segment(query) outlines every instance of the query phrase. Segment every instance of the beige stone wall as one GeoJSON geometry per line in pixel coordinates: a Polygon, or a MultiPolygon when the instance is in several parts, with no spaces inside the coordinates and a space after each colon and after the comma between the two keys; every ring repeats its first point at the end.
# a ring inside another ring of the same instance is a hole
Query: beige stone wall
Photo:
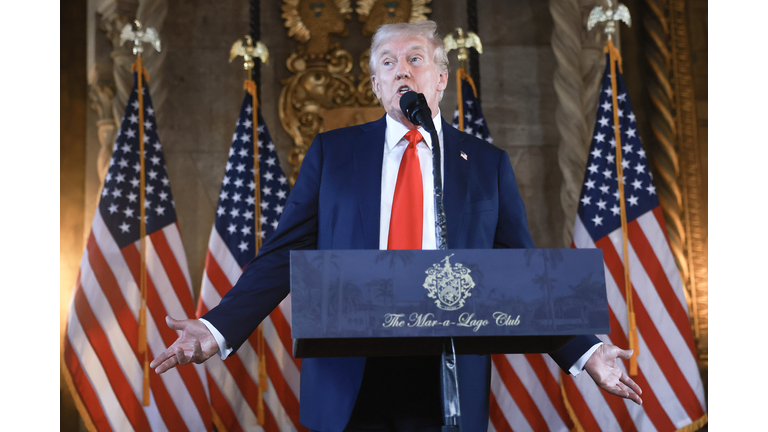
{"type": "MultiPolygon", "coordinates": [[[[249,32],[249,9],[247,1],[210,3],[168,0],[168,11],[161,34],[165,59],[160,72],[167,92],[158,129],[165,154],[183,240],[187,254],[194,292],[199,292],[207,245],[232,133],[244,93],[242,87],[244,75],[240,61],[228,62],[228,51],[234,41],[249,32]]],[[[485,53],[480,56],[481,91],[484,112],[495,144],[509,152],[527,209],[530,229],[538,247],[560,247],[563,218],[559,200],[561,177],[557,163],[558,133],[553,119],[557,101],[552,82],[555,63],[550,41],[553,26],[547,2],[531,0],[514,2],[478,2],[479,35],[483,41],[485,53]]],[[[270,50],[270,65],[261,67],[262,112],[276,146],[284,172],[289,172],[288,155],[292,145],[278,118],[278,102],[282,80],[290,76],[284,62],[299,44],[288,37],[281,18],[280,1],[262,1],[262,40],[270,50]]],[[[91,224],[99,186],[95,165],[98,148],[93,114],[89,113],[86,195],[86,223],[91,224]]],[[[430,18],[438,23],[441,33],[445,34],[460,26],[467,30],[466,3],[461,1],[434,0],[430,18]]],[[[368,39],[360,36],[361,25],[353,12],[347,37],[339,40],[355,56],[369,45],[368,39]]],[[[442,115],[450,122],[456,106],[455,80],[453,74],[441,105],[442,115]]],[[[455,71],[459,64],[452,53],[451,70],[455,71]]]]}

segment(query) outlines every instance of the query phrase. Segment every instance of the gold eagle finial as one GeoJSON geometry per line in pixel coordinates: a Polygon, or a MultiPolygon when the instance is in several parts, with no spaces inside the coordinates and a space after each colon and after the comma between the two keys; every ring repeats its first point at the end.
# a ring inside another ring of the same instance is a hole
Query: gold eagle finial
{"type": "Polygon", "coordinates": [[[153,27],[143,28],[139,20],[134,20],[133,24],[129,23],[124,26],[120,35],[120,45],[122,46],[125,41],[132,40],[134,43],[133,50],[133,54],[137,55],[143,52],[143,43],[150,43],[159,53],[161,50],[161,44],[158,32],[153,27]],[[136,28],[134,31],[133,26],[134,24],[136,28]]]}
{"type": "Polygon", "coordinates": [[[590,30],[598,23],[603,22],[607,22],[604,32],[608,35],[609,41],[612,37],[612,35],[616,30],[616,22],[621,21],[625,22],[631,28],[631,17],[628,9],[624,4],[618,3],[616,10],[614,12],[611,0],[606,0],[606,6],[595,6],[590,12],[587,22],[587,29],[590,30]]]}
{"type": "Polygon", "coordinates": [[[470,48],[474,48],[478,53],[482,54],[482,44],[478,35],[470,31],[465,33],[462,28],[456,28],[456,38],[452,33],[445,36],[444,41],[446,53],[454,49],[458,49],[458,59],[463,68],[468,57],[467,50],[470,48]]]}
{"type": "Polygon", "coordinates": [[[268,65],[269,55],[267,47],[260,41],[258,41],[254,44],[250,35],[246,35],[244,44],[242,39],[238,39],[231,47],[229,61],[232,62],[237,56],[244,56],[244,69],[249,70],[255,66],[254,58],[259,58],[263,63],[268,65]]]}

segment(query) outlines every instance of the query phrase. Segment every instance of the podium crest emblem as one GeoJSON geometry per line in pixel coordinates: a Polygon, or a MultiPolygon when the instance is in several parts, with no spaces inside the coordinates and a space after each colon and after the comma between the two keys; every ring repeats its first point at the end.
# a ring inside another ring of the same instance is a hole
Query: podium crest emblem
{"type": "Polygon", "coordinates": [[[423,285],[429,292],[428,296],[435,300],[437,307],[443,310],[450,311],[457,310],[464,306],[466,298],[471,295],[470,290],[476,285],[470,275],[471,270],[465,267],[460,263],[451,266],[449,259],[454,254],[451,254],[441,261],[441,263],[436,263],[430,268],[426,270],[427,276],[423,285]]]}

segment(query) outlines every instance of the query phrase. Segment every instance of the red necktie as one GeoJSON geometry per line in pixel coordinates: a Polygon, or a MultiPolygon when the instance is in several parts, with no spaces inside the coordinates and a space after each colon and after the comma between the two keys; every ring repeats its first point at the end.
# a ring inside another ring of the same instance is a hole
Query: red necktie
{"type": "Polygon", "coordinates": [[[419,158],[416,146],[422,139],[422,135],[415,129],[407,132],[405,137],[409,142],[400,164],[393,201],[388,240],[388,249],[422,249],[423,214],[423,189],[419,158]]]}

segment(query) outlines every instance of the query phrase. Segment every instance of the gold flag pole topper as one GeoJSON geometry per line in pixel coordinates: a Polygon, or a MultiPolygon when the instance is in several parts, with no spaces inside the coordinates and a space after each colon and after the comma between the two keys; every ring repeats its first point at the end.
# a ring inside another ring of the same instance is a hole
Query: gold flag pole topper
{"type": "MultiPolygon", "coordinates": [[[[244,44],[242,39],[238,39],[231,47],[229,61],[232,62],[237,56],[242,56],[244,60],[244,68],[246,72],[246,77],[244,88],[252,97],[253,103],[252,118],[253,130],[253,147],[254,179],[255,186],[254,191],[255,219],[255,257],[262,245],[261,206],[260,170],[259,165],[260,160],[259,143],[257,135],[258,123],[258,108],[257,87],[252,75],[252,71],[255,66],[255,58],[259,58],[263,63],[268,65],[269,55],[267,47],[259,40],[254,44],[251,35],[246,35],[244,44]]],[[[257,403],[257,424],[263,426],[265,422],[263,393],[267,391],[267,377],[264,334],[263,333],[263,323],[257,327],[256,340],[256,349],[258,360],[258,383],[259,389],[257,403]]]]}
{"type": "Polygon", "coordinates": [[[472,87],[475,97],[477,97],[477,90],[474,82],[466,70],[466,61],[468,57],[468,49],[473,48],[481,55],[483,53],[482,44],[478,35],[470,31],[465,34],[462,28],[456,28],[456,37],[451,33],[444,38],[446,53],[454,49],[458,50],[458,58],[460,65],[456,75],[457,89],[459,130],[464,131],[463,99],[461,85],[461,80],[465,78],[472,87]]]}
{"type": "Polygon", "coordinates": [[[140,166],[140,190],[139,197],[140,219],[140,287],[141,298],[139,318],[138,353],[144,355],[143,396],[142,403],[145,407],[150,405],[150,385],[149,358],[147,346],[147,323],[146,319],[147,297],[146,262],[146,219],[144,202],[145,198],[145,169],[144,146],[144,116],[143,81],[149,81],[148,73],[142,64],[143,43],[149,43],[160,53],[161,45],[158,33],[154,28],[143,28],[139,20],[134,20],[135,30],[131,23],[125,25],[121,31],[120,40],[121,47],[128,40],[133,41],[134,45],[132,51],[137,57],[130,70],[137,73],[137,88],[139,108],[138,133],[140,166]]]}
{"type": "Polygon", "coordinates": [[[611,0],[606,0],[606,7],[597,6],[592,9],[588,17],[587,29],[591,30],[596,24],[602,22],[606,23],[604,31],[607,36],[607,42],[603,52],[609,55],[615,142],[616,140],[616,158],[618,187],[620,198],[620,213],[622,232],[626,301],[629,327],[628,333],[629,347],[634,351],[630,361],[629,376],[636,376],[638,372],[637,359],[639,352],[639,346],[635,314],[633,304],[633,291],[631,283],[628,248],[628,232],[623,175],[620,129],[618,113],[616,69],[616,64],[618,60],[620,72],[622,59],[618,49],[613,45],[612,37],[616,30],[618,21],[623,21],[631,27],[631,18],[628,8],[624,5],[619,3],[614,11],[611,0]]]}

